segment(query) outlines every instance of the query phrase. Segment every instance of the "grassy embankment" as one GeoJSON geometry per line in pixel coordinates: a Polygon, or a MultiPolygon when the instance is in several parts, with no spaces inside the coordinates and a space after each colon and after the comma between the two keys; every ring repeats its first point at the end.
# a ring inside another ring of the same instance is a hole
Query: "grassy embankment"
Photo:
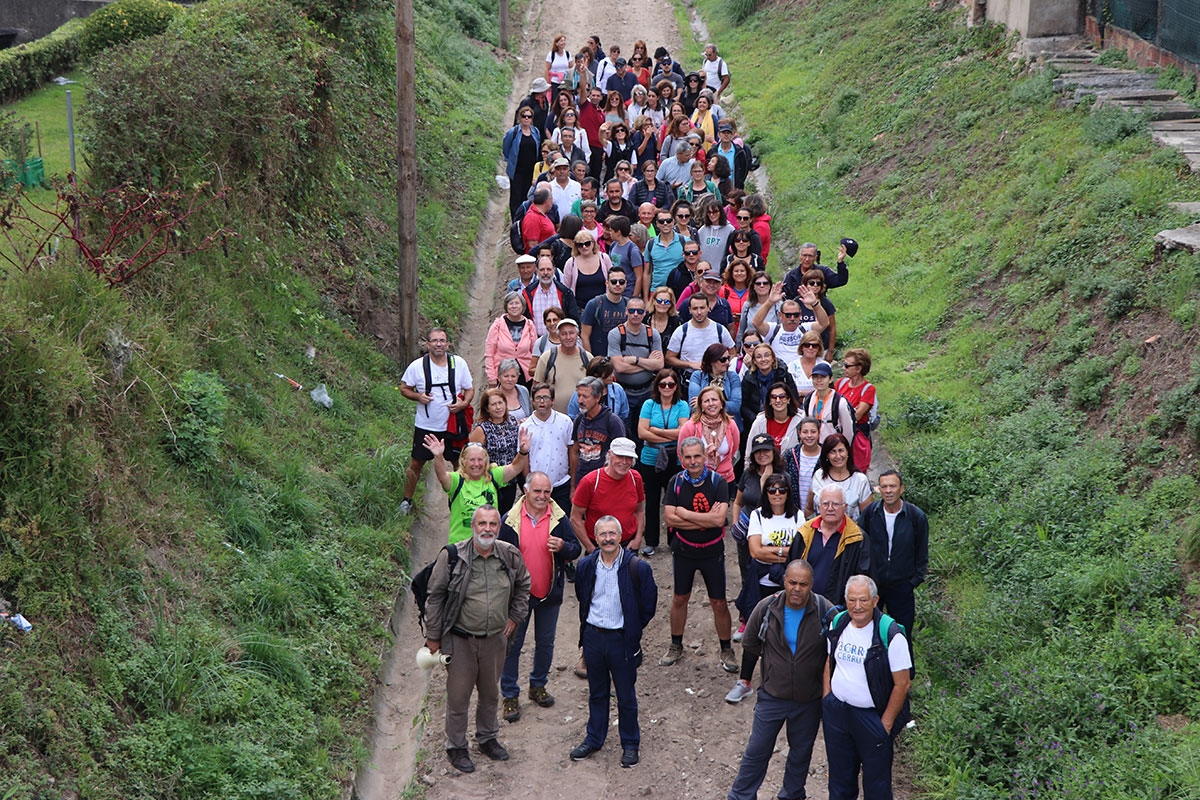
{"type": "MultiPolygon", "coordinates": [[[[124,107],[153,94],[134,81],[149,46],[193,66],[206,29],[251,22],[250,48],[224,51],[219,64],[249,79],[268,72],[311,92],[289,96],[322,125],[275,142],[261,129],[258,169],[220,173],[187,149],[204,134],[221,147],[235,135],[220,114],[209,114],[190,140],[160,139],[183,175],[229,184],[229,204],[193,223],[193,232],[222,223],[239,235],[227,247],[161,261],[121,288],[108,288],[65,254],[55,263],[0,278],[0,593],[35,624],[30,635],[0,628],[0,797],[339,798],[360,759],[374,671],[387,638],[382,623],[406,566],[407,520],[395,517],[408,451],[411,408],[395,388],[400,372],[377,348],[374,329],[358,324],[394,296],[394,58],[388,2],[299,3],[320,28],[281,3],[213,1],[202,6],[212,23],[191,27],[186,14],[166,34],[115,52],[87,71],[91,166],[115,163],[133,140],[95,135],[124,107]],[[315,383],[326,382],[335,405],[327,412],[306,395],[315,383]],[[302,393],[272,375],[277,371],[306,385],[302,393]]],[[[492,181],[497,126],[509,70],[475,40],[493,39],[494,4],[431,0],[418,3],[421,313],[451,325],[463,312],[475,229],[492,181]]],[[[57,115],[57,86],[14,107],[41,121],[49,173],[65,169],[46,116],[57,115]]],[[[167,104],[127,130],[160,132],[188,119],[186,106],[172,119],[167,104]]],[[[193,110],[212,99],[194,82],[193,110]]],[[[242,84],[229,83],[228,103],[238,102],[242,84]]]]}
{"type": "Polygon", "coordinates": [[[869,347],[884,416],[883,437],[904,468],[909,498],[932,512],[932,575],[919,594],[917,728],[902,748],[911,776],[930,796],[949,798],[1071,797],[1182,798],[1200,794],[1200,647],[1195,634],[1200,532],[1194,471],[1200,435],[1200,366],[1195,357],[1200,314],[1200,257],[1153,251],[1153,234],[1191,221],[1167,208],[1166,201],[1200,199],[1200,185],[1175,151],[1154,146],[1141,121],[1121,114],[1056,109],[1048,75],[1030,75],[1009,60],[1005,31],[991,26],[967,30],[958,11],[939,12],[922,0],[833,0],[821,3],[697,3],[733,72],[733,90],[772,176],[776,233],[794,241],[818,241],[828,258],[842,235],[863,243],[848,287],[834,291],[842,343],[869,347]]]}

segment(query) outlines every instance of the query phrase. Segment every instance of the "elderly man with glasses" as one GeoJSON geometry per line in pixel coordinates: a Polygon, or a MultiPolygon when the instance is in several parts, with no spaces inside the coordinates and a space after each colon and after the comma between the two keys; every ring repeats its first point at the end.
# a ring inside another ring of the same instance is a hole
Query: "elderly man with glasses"
{"type": "Polygon", "coordinates": [[[844,597],[847,580],[854,575],[869,575],[871,571],[871,546],[860,527],[845,514],[846,504],[842,490],[834,484],[823,488],[817,500],[819,516],[802,525],[793,540],[787,560],[803,559],[811,565],[813,572],[812,591],[827,597],[844,597]]]}

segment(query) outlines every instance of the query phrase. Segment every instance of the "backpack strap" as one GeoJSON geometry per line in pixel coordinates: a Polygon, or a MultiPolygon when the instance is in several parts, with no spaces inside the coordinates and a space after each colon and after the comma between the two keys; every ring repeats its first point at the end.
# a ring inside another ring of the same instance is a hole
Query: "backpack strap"
{"type": "Polygon", "coordinates": [[[556,374],[555,364],[558,353],[558,345],[552,345],[550,350],[544,375],[545,382],[553,384],[555,382],[556,374]],[[554,371],[552,376],[552,370],[554,371]]]}
{"type": "Polygon", "coordinates": [[[425,393],[432,395],[431,359],[429,354],[425,354],[422,358],[423,369],[425,380],[425,393]]]}
{"type": "Polygon", "coordinates": [[[627,339],[626,326],[623,324],[618,325],[619,337],[619,349],[623,352],[626,347],[627,339]]]}

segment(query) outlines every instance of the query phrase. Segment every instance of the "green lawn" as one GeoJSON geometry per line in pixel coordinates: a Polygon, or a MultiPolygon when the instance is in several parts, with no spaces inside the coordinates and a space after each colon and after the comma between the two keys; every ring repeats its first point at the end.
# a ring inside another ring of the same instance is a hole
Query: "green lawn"
{"type": "MultiPolygon", "coordinates": [[[[67,90],[71,92],[75,116],[77,169],[81,172],[85,171],[85,165],[79,123],[86,96],[88,79],[83,69],[78,69],[64,76],[78,83],[61,87],[52,83],[25,98],[2,107],[40,129],[41,149],[47,180],[53,176],[65,177],[70,167],[70,156],[66,101],[67,90]]],[[[38,146],[36,140],[29,143],[29,153],[34,156],[38,155],[38,146]]]]}

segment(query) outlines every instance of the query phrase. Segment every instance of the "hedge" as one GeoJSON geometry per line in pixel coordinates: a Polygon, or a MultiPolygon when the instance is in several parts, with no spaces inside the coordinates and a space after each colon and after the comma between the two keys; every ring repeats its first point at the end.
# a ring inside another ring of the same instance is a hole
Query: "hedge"
{"type": "Polygon", "coordinates": [[[0,101],[12,101],[39,88],[54,77],[71,70],[81,59],[81,35],[84,29],[84,19],[71,20],[51,33],[29,43],[0,51],[0,101]]]}

